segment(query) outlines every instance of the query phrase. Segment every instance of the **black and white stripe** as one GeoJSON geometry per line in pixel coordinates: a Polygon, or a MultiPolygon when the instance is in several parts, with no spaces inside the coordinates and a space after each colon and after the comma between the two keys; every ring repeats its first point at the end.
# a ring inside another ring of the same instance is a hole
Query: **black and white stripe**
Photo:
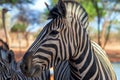
{"type": "MultiPolygon", "coordinates": [[[[89,80],[87,79],[94,80],[116,80],[116,78],[112,67],[109,60],[108,60],[107,56],[100,56],[95,54],[94,49],[89,38],[86,30],[88,23],[88,17],[86,12],[82,6],[78,3],[74,1],[70,0],[63,1],[59,0],[58,4],[50,11],[49,15],[52,20],[52,21],[47,24],[32,45],[28,50],[24,56],[21,64],[21,68],[22,72],[26,75],[33,76],[38,74],[38,72],[42,72],[44,70],[49,69],[49,68],[65,61],[67,61],[69,62],[70,70],[70,80],[89,80]],[[33,73],[35,74],[30,74],[33,73]]],[[[102,50],[99,46],[99,48],[98,48],[95,49],[98,49],[102,50]]]]}
{"type": "MultiPolygon", "coordinates": [[[[10,47],[6,48],[8,46],[7,43],[5,43],[5,42],[1,40],[2,41],[0,41],[2,45],[0,45],[0,66],[1,64],[0,71],[0,80],[10,80],[8,79],[13,80],[49,80],[50,78],[50,71],[48,70],[44,71],[40,76],[38,79],[38,77],[34,78],[29,78],[24,75],[21,71],[19,67],[20,62],[16,62],[15,59],[14,53],[11,49],[10,51],[9,48],[10,47]]],[[[67,80],[69,79],[69,75],[68,75],[70,72],[69,73],[70,69],[67,61],[63,61],[65,62],[59,63],[56,67],[55,69],[54,67],[55,79],[59,80],[64,79],[62,80],[67,80]],[[63,78],[60,79],[58,76],[57,78],[57,75],[63,78]]]]}
{"type": "Polygon", "coordinates": [[[1,47],[0,45],[0,80],[50,80],[50,71],[48,70],[47,72],[47,70],[42,72],[41,76],[37,77],[27,77],[18,69],[17,68],[17,64],[15,60],[13,51],[11,50],[6,49],[5,46],[6,46],[3,42],[1,47]]]}

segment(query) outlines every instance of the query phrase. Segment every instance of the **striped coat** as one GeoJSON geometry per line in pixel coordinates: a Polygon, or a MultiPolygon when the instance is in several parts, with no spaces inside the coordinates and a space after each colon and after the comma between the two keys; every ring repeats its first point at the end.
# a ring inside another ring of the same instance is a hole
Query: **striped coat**
{"type": "Polygon", "coordinates": [[[77,2],[71,0],[67,0],[65,1],[59,0],[58,4],[50,10],[49,14],[49,18],[52,19],[44,28],[40,33],[38,37],[27,51],[23,58],[21,65],[21,69],[22,71],[25,75],[34,76],[41,72],[50,68],[50,67],[58,65],[58,64],[67,60],[69,62],[70,70],[70,80],[89,80],[87,79],[94,80],[116,80],[113,68],[112,67],[109,60],[108,60],[107,56],[102,57],[98,55],[95,54],[94,49],[92,45],[86,30],[88,26],[88,16],[84,8],[77,2]],[[106,66],[103,65],[105,64],[106,66]]]}

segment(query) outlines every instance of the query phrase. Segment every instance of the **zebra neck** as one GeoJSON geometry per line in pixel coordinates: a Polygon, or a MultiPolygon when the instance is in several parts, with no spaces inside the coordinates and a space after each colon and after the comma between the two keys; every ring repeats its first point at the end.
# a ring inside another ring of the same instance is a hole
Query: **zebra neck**
{"type": "Polygon", "coordinates": [[[85,49],[82,53],[78,53],[81,54],[77,57],[79,58],[77,58],[73,60],[73,59],[69,61],[70,65],[71,73],[71,77],[75,78],[73,79],[82,80],[87,80],[88,79],[95,74],[99,74],[96,72],[97,67],[96,64],[96,58],[95,60],[94,55],[92,51],[91,45],[89,44],[87,48],[87,45],[85,49]]]}
{"type": "Polygon", "coordinates": [[[78,52],[76,57],[72,59],[70,59],[70,62],[71,70],[76,71],[76,74],[77,72],[79,76],[86,75],[85,71],[86,73],[87,71],[86,70],[90,71],[89,70],[88,68],[92,69],[90,70],[91,72],[93,68],[93,72],[91,73],[95,73],[94,70],[95,72],[94,68],[95,70],[97,66],[96,67],[95,57],[93,53],[93,51],[90,40],[89,40],[87,37],[85,41],[84,39],[84,43],[83,41],[81,48],[79,50],[79,52],[78,52]]]}

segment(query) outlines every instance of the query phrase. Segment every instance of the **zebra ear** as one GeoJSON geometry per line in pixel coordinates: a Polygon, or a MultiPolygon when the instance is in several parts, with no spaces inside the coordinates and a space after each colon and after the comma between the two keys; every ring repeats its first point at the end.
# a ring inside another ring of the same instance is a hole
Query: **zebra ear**
{"type": "Polygon", "coordinates": [[[50,9],[49,5],[45,2],[46,8],[47,6],[48,11],[50,11],[50,9]]]}
{"type": "Polygon", "coordinates": [[[63,2],[64,1],[66,0],[64,0],[59,0],[58,3],[59,7],[63,2]]]}
{"type": "Polygon", "coordinates": [[[0,61],[2,58],[2,51],[1,50],[3,49],[1,45],[0,48],[0,61]]]}
{"type": "Polygon", "coordinates": [[[13,59],[14,61],[14,53],[11,49],[8,53],[8,61],[10,64],[13,59]]]}
{"type": "Polygon", "coordinates": [[[59,0],[58,3],[63,1],[65,0],[59,0]]]}
{"type": "Polygon", "coordinates": [[[0,61],[2,59],[1,54],[1,49],[0,52],[0,61]]]}
{"type": "Polygon", "coordinates": [[[64,2],[61,0],[59,0],[57,4],[56,3],[56,7],[55,5],[52,9],[50,9],[48,17],[48,19],[54,19],[60,16],[61,17],[65,17],[66,13],[66,10],[64,2]]]}
{"type": "MultiPolygon", "coordinates": [[[[2,52],[0,48],[0,60],[2,60],[2,52]]],[[[1,48],[1,47],[0,47],[1,48]]]]}

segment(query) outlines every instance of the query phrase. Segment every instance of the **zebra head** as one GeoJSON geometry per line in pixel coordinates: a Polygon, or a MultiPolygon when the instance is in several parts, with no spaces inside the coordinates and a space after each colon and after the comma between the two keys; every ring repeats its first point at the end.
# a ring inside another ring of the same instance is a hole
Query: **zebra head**
{"type": "Polygon", "coordinates": [[[8,44],[1,39],[0,40],[0,46],[4,48],[5,50],[9,50],[9,48],[8,44]]]}
{"type": "Polygon", "coordinates": [[[0,39],[0,53],[1,63],[5,63],[2,65],[4,65],[8,66],[14,70],[16,70],[17,67],[16,62],[14,56],[14,52],[11,50],[9,50],[9,47],[7,43],[0,39]]]}
{"type": "Polygon", "coordinates": [[[60,0],[56,6],[51,9],[49,13],[49,18],[52,19],[43,29],[40,33],[37,38],[31,46],[27,51],[24,56],[22,60],[22,62],[20,66],[21,67],[21,71],[27,76],[34,76],[38,74],[40,72],[46,69],[48,69],[53,66],[55,66],[60,62],[64,60],[68,60],[73,57],[76,56],[77,50],[78,50],[78,46],[80,46],[80,42],[83,42],[79,39],[82,37],[85,37],[81,34],[83,34],[83,30],[81,29],[86,29],[86,28],[88,24],[87,20],[88,20],[87,14],[80,4],[74,1],[62,1],[60,0]],[[80,27],[80,26],[84,26],[85,27],[80,27]]]}
{"type": "Polygon", "coordinates": [[[4,48],[0,48],[0,56],[2,61],[3,59],[5,63],[6,61],[6,65],[7,65],[14,70],[18,69],[17,68],[17,64],[15,60],[13,51],[11,50],[7,50],[9,51],[2,49],[4,48]]]}
{"type": "Polygon", "coordinates": [[[2,71],[6,71],[7,69],[7,65],[8,67],[7,62],[8,61],[7,58],[8,54],[7,56],[6,51],[5,49],[2,49],[4,48],[0,46],[0,74],[2,71]]]}
{"type": "Polygon", "coordinates": [[[0,74],[2,71],[2,69],[3,71],[5,67],[3,66],[5,66],[4,63],[2,53],[1,49],[2,49],[0,46],[0,74]],[[3,67],[4,67],[4,68],[3,68],[3,67]]]}

